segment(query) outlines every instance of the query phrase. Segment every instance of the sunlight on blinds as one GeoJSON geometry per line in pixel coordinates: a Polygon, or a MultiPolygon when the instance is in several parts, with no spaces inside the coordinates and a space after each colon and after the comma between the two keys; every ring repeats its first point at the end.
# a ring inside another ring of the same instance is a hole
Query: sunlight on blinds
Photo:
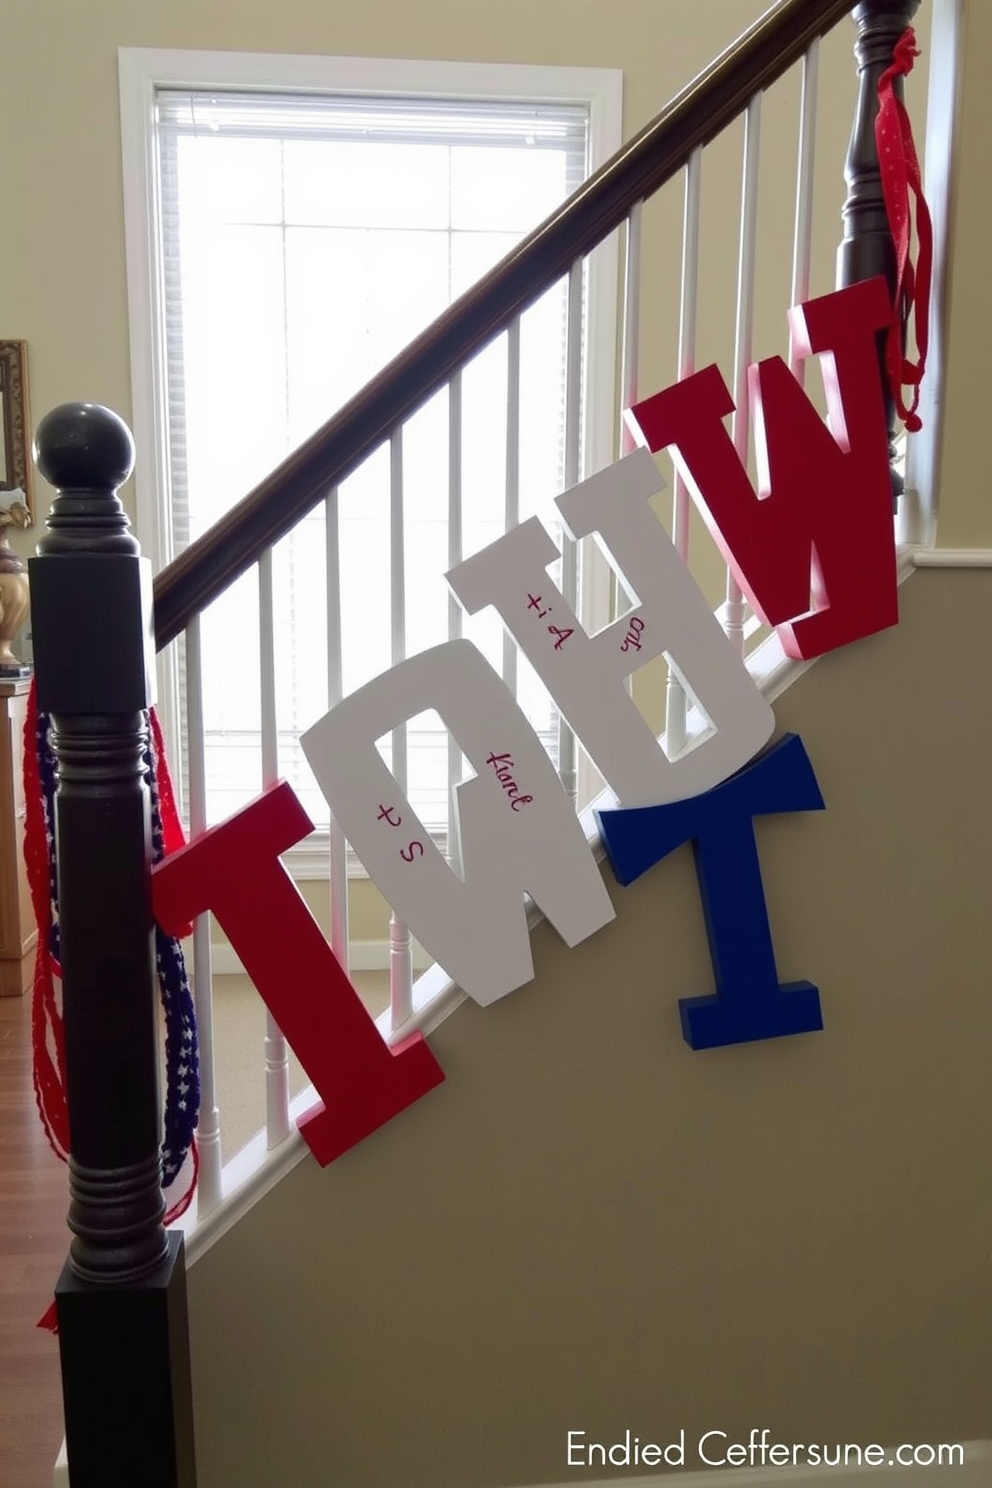
{"type": "MultiPolygon", "coordinates": [[[[161,93],[158,100],[174,545],[177,551],[212,524],[575,188],[585,174],[587,109],[572,106],[161,93]]],[[[327,809],[295,741],[327,709],[324,511],[317,510],[274,550],[279,764],[317,825],[326,825],[327,809]]],[[[206,613],[202,623],[209,821],[220,821],[261,787],[257,585],[252,571],[206,613]]],[[[384,448],[340,488],[344,692],[350,692],[390,665],[389,456],[384,448]]],[[[412,654],[447,638],[448,400],[441,392],[404,429],[407,650],[412,654]]],[[[546,294],[521,320],[520,516],[540,515],[554,528],[553,500],[563,482],[565,297],[563,285],[546,294]]],[[[464,369],[462,395],[465,556],[490,542],[503,531],[506,452],[506,337],[501,337],[464,369]]],[[[447,736],[435,715],[425,715],[408,728],[410,798],[431,831],[443,837],[447,824],[447,736]]],[[[547,694],[521,657],[517,697],[553,755],[557,721],[547,694]]],[[[495,616],[465,619],[464,631],[499,669],[503,635],[495,616]]]]}

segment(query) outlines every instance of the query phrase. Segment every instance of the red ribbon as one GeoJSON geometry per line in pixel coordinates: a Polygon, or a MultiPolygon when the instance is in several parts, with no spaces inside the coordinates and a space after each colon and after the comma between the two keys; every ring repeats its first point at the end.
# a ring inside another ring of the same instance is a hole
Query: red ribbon
{"type": "Polygon", "coordinates": [[[60,973],[51,954],[52,911],[48,844],[38,758],[38,714],[34,681],[28,697],[24,737],[25,829],[24,854],[28,883],[38,933],[32,999],[33,1080],[37,1107],[49,1144],[64,1162],[69,1152],[68,1116],[65,1095],[65,1043],[61,1008],[55,994],[54,977],[60,973]]]}
{"type": "Polygon", "coordinates": [[[916,432],[923,426],[917,411],[928,346],[929,310],[932,270],[932,224],[922,189],[921,174],[908,113],[894,91],[894,81],[912,70],[914,58],[919,55],[914,29],[908,26],[896,46],[892,65],[883,73],[878,85],[879,106],[875,122],[875,135],[885,207],[896,251],[896,281],[892,319],[886,340],[886,365],[890,387],[899,414],[909,431],[916,432]],[[918,252],[915,270],[910,255],[910,191],[914,195],[918,252]],[[903,339],[912,316],[918,359],[915,363],[905,356],[903,339]],[[903,386],[913,389],[909,406],[903,401],[903,386]]]}
{"type": "MultiPolygon", "coordinates": [[[[156,777],[163,834],[163,855],[167,856],[186,845],[186,838],[175,800],[175,796],[165,752],[164,739],[156,710],[152,707],[149,711],[153,752],[155,757],[156,777]]],[[[184,938],[192,932],[192,925],[182,928],[180,938],[184,938]]]]}

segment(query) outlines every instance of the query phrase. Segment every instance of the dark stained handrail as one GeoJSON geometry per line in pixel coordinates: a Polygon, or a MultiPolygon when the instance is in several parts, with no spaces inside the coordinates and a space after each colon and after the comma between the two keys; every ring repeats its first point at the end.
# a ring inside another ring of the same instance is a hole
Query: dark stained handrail
{"type": "Polygon", "coordinates": [[[851,9],[851,0],[784,0],[768,11],[554,213],[427,328],[361,390],[235,506],[159,574],[154,587],[156,644],[159,650],[178,636],[194,618],[371,454],[393,430],[447,382],[451,375],[626,219],[633,205],[653,194],[685,165],[694,150],[710,141],[746,109],[752,97],[772,84],[851,9]]]}

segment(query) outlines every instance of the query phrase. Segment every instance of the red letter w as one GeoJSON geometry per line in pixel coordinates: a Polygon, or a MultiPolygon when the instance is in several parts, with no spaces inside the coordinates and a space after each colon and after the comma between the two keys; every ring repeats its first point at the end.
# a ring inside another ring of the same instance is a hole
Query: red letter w
{"type": "Polygon", "coordinates": [[[897,623],[896,571],[886,428],[875,333],[889,323],[890,309],[885,280],[876,277],[790,310],[790,332],[800,357],[822,353],[829,428],[778,356],[750,366],[749,380],[759,488],[756,495],[722,420],[735,406],[720,372],[714,365],[637,404],[626,416],[640,439],[654,452],[671,447],[677,464],[732,572],[761,621],[777,628],[787,655],[805,660],[897,623]]]}

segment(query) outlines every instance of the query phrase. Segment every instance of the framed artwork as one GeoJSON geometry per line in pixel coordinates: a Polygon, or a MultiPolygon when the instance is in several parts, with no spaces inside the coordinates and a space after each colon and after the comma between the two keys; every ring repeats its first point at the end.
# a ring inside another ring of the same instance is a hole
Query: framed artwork
{"type": "Polygon", "coordinates": [[[33,525],[34,512],[26,356],[27,342],[18,340],[1,340],[0,345],[0,506],[11,508],[18,502],[27,510],[27,521],[18,521],[17,525],[33,525]]]}

